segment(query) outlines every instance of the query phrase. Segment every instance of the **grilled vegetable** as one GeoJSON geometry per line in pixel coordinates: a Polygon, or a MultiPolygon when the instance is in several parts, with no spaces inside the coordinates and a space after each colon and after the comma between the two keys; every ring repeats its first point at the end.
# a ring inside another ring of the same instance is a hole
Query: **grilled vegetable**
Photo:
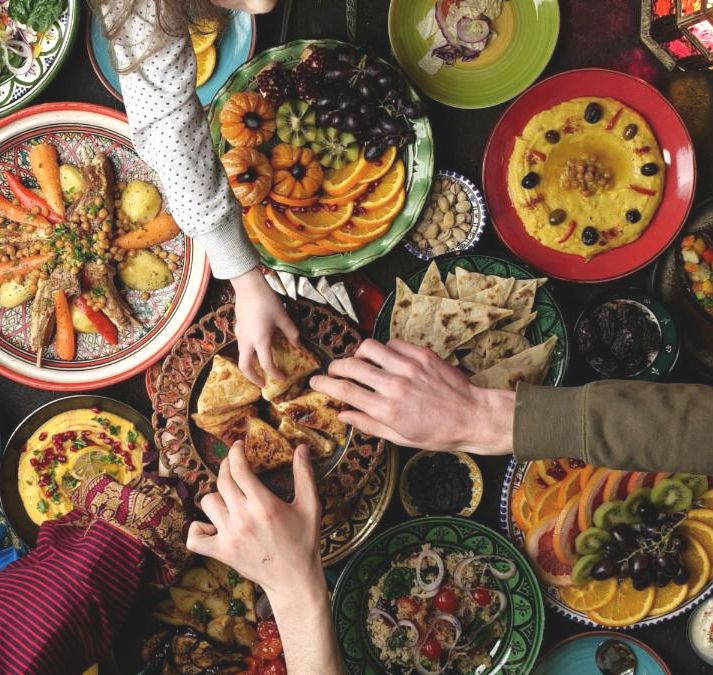
{"type": "Polygon", "coordinates": [[[158,216],[137,229],[115,238],[114,243],[121,248],[126,249],[143,249],[166,242],[179,234],[180,230],[174,219],[168,213],[163,213],[158,216]]]}
{"type": "Polygon", "coordinates": [[[53,293],[55,311],[56,331],[55,341],[57,354],[63,360],[73,360],[75,355],[75,336],[69,304],[66,296],[63,291],[59,290],[53,293]]]}
{"type": "Polygon", "coordinates": [[[45,200],[33,190],[27,187],[16,177],[8,171],[4,171],[6,181],[11,191],[20,203],[20,205],[29,211],[38,210],[39,214],[48,219],[51,223],[56,224],[62,222],[62,217],[53,211],[45,200]]]}
{"type": "Polygon", "coordinates": [[[83,315],[94,330],[82,330],[77,326],[77,322],[73,323],[79,332],[87,332],[100,333],[110,344],[114,345],[118,344],[118,332],[116,327],[103,312],[97,311],[91,308],[85,298],[80,295],[73,304],[73,320],[75,307],[81,315],[83,315]]]}
{"type": "Polygon", "coordinates": [[[161,207],[161,197],[155,186],[148,182],[137,180],[133,180],[128,183],[121,196],[121,208],[125,215],[133,222],[141,224],[145,224],[152,220],[159,214],[161,207]]]}
{"type": "Polygon", "coordinates": [[[35,176],[51,209],[60,216],[64,216],[65,211],[63,194],[60,179],[59,164],[57,150],[53,145],[43,143],[31,147],[29,154],[30,163],[35,176]]]}

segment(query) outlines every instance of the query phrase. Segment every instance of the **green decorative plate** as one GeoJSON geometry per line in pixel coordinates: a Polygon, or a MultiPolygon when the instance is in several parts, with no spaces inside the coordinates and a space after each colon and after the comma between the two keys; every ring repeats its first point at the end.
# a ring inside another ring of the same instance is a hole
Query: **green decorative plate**
{"type": "Polygon", "coordinates": [[[542,596],[534,573],[523,557],[509,541],[489,528],[470,520],[454,517],[431,517],[411,520],[391,528],[372,540],[351,559],[338,581],[332,597],[332,606],[338,641],[342,647],[347,672],[351,674],[376,675],[384,671],[371,644],[366,627],[368,591],[370,587],[387,569],[395,554],[419,549],[426,542],[450,552],[470,552],[504,556],[515,564],[517,571],[515,575],[501,584],[500,590],[506,594],[510,610],[505,615],[505,633],[494,656],[492,667],[486,671],[477,671],[479,675],[498,672],[504,674],[521,675],[530,671],[537,657],[542,642],[544,626],[544,610],[542,596]]]}
{"type": "Polygon", "coordinates": [[[419,66],[420,59],[429,52],[430,44],[418,32],[417,26],[434,6],[434,0],[391,0],[388,25],[391,46],[397,60],[412,82],[428,96],[440,102],[454,107],[471,109],[491,107],[512,99],[533,83],[545,68],[553,53],[558,38],[560,19],[558,0],[504,0],[501,15],[494,22],[493,28],[498,33],[478,58],[469,62],[458,61],[453,65],[441,67],[435,75],[431,75],[419,66]]]}
{"type": "MultiPolygon", "coordinates": [[[[551,365],[543,384],[551,386],[560,386],[563,382],[569,362],[569,342],[565,319],[550,290],[544,285],[537,290],[533,309],[537,312],[537,317],[528,328],[526,335],[532,344],[539,344],[555,334],[558,338],[551,365]]],[[[448,273],[454,271],[456,267],[462,267],[468,271],[521,279],[530,279],[535,277],[523,267],[506,259],[484,255],[443,256],[435,260],[444,280],[448,273]]],[[[374,330],[374,337],[381,342],[387,342],[390,337],[390,323],[394,300],[393,291],[385,301],[377,317],[374,330]]],[[[417,290],[425,274],[427,266],[403,281],[414,291],[417,290]]]]}
{"type": "MultiPolygon", "coordinates": [[[[343,273],[355,270],[373,261],[389,252],[415,223],[424,205],[430,191],[433,172],[433,142],[430,122],[424,117],[413,122],[416,140],[401,153],[407,172],[405,185],[407,197],[403,208],[386,234],[356,251],[325,256],[316,256],[294,263],[287,263],[276,259],[259,244],[255,244],[263,264],[273,269],[311,276],[343,273]]],[[[263,52],[236,70],[230,80],[215,96],[209,110],[209,119],[213,141],[221,156],[227,149],[227,144],[220,134],[219,112],[232,93],[255,88],[255,75],[272,61],[277,61],[291,69],[299,60],[299,56],[307,46],[316,45],[332,49],[347,44],[336,40],[298,40],[263,52]]],[[[415,90],[408,86],[412,99],[419,100],[415,90]]]]}

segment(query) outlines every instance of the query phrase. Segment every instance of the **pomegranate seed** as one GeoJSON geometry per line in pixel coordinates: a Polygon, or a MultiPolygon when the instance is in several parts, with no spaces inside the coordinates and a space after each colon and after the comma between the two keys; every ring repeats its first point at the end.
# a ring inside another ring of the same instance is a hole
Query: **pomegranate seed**
{"type": "Polygon", "coordinates": [[[328,208],[330,212],[336,212],[338,208],[338,206],[336,205],[329,205],[328,208]]]}
{"type": "Polygon", "coordinates": [[[536,478],[536,483],[537,483],[539,487],[543,489],[547,487],[547,484],[539,477],[536,478]]]}
{"type": "Polygon", "coordinates": [[[566,476],[566,472],[562,466],[557,462],[556,462],[547,469],[547,474],[556,480],[563,480],[566,476]]]}
{"type": "Polygon", "coordinates": [[[268,229],[272,229],[274,226],[271,220],[269,219],[265,219],[265,225],[268,229]]]}
{"type": "Polygon", "coordinates": [[[36,468],[39,466],[40,462],[35,458],[32,458],[28,461],[30,461],[30,465],[35,468],[36,468]]]}
{"type": "Polygon", "coordinates": [[[91,409],[92,412],[96,414],[100,413],[101,412],[101,408],[98,406],[93,406],[91,409]]]}
{"type": "Polygon", "coordinates": [[[42,474],[39,479],[38,481],[38,485],[43,486],[48,485],[50,481],[50,477],[49,474],[42,474]]]}
{"type": "Polygon", "coordinates": [[[319,205],[315,205],[311,207],[311,211],[314,213],[316,213],[320,211],[322,207],[319,205]]]}
{"type": "Polygon", "coordinates": [[[67,461],[67,457],[64,455],[59,455],[57,459],[60,463],[66,463],[67,461]]]}
{"type": "Polygon", "coordinates": [[[306,229],[305,226],[300,224],[301,225],[296,226],[297,231],[301,232],[305,230],[306,229]]]}
{"type": "Polygon", "coordinates": [[[583,468],[585,466],[585,462],[581,460],[577,459],[571,459],[571,457],[568,461],[570,468],[575,469],[579,468],[583,468]]]}
{"type": "Polygon", "coordinates": [[[134,450],[136,447],[135,443],[129,443],[128,442],[127,447],[129,450],[134,450]]]}
{"type": "Polygon", "coordinates": [[[48,436],[47,432],[42,432],[38,437],[40,441],[44,441],[46,440],[48,436]]]}

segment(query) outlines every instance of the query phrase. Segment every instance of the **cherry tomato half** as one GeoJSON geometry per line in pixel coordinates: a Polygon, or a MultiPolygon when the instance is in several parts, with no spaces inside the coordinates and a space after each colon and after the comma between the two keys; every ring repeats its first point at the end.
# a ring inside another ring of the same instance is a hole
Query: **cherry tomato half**
{"type": "Polygon", "coordinates": [[[246,675],[259,675],[259,669],[262,664],[259,660],[251,656],[247,656],[245,660],[247,666],[246,675]]]}
{"type": "Polygon", "coordinates": [[[472,596],[475,602],[480,606],[485,606],[490,604],[492,598],[490,592],[487,588],[481,587],[476,587],[472,592],[472,596]]]}
{"type": "Polygon", "coordinates": [[[276,622],[268,619],[260,622],[257,627],[257,634],[260,640],[266,640],[272,638],[279,637],[279,631],[276,622]]]}
{"type": "Polygon", "coordinates": [[[277,658],[266,663],[262,665],[259,671],[259,675],[287,675],[287,671],[286,666],[282,658],[277,658]]]}
{"type": "Polygon", "coordinates": [[[253,649],[253,655],[259,659],[268,660],[273,660],[279,657],[282,651],[282,644],[280,638],[269,638],[266,640],[262,640],[255,645],[253,649]]]}
{"type": "Polygon", "coordinates": [[[453,614],[458,607],[459,601],[457,594],[451,588],[443,588],[435,595],[433,602],[434,606],[440,611],[453,614]]]}
{"type": "Polygon", "coordinates": [[[425,641],[421,647],[420,653],[424,657],[432,661],[436,661],[440,657],[442,650],[440,643],[434,638],[430,638],[425,641]]]}
{"type": "Polygon", "coordinates": [[[396,599],[396,604],[398,609],[404,617],[411,618],[419,612],[421,608],[421,603],[415,598],[409,596],[405,596],[400,598],[396,599]]]}

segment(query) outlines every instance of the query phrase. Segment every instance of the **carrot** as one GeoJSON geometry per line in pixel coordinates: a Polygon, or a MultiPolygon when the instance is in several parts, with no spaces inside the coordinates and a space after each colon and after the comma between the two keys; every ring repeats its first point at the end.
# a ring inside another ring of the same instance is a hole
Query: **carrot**
{"type": "Polygon", "coordinates": [[[55,344],[57,353],[60,359],[65,360],[73,360],[75,355],[75,337],[73,324],[69,304],[65,292],[58,290],[53,293],[55,312],[56,329],[55,344]]]}
{"type": "Polygon", "coordinates": [[[17,276],[23,277],[32,271],[40,268],[51,260],[54,255],[50,254],[38,255],[28,256],[15,261],[0,264],[0,283],[10,280],[17,276]]]}
{"type": "Polygon", "coordinates": [[[17,223],[28,225],[32,225],[40,228],[44,227],[49,228],[50,224],[46,218],[38,214],[33,214],[22,207],[0,196],[0,216],[17,223]]]}
{"type": "Polygon", "coordinates": [[[161,213],[155,218],[137,229],[122,235],[116,238],[113,243],[123,249],[144,249],[168,241],[178,234],[180,230],[174,219],[168,213],[161,213]]]}
{"type": "Polygon", "coordinates": [[[65,209],[59,174],[59,163],[56,147],[50,144],[45,143],[32,146],[29,152],[30,164],[44,196],[51,209],[62,217],[65,213],[65,209]]]}

